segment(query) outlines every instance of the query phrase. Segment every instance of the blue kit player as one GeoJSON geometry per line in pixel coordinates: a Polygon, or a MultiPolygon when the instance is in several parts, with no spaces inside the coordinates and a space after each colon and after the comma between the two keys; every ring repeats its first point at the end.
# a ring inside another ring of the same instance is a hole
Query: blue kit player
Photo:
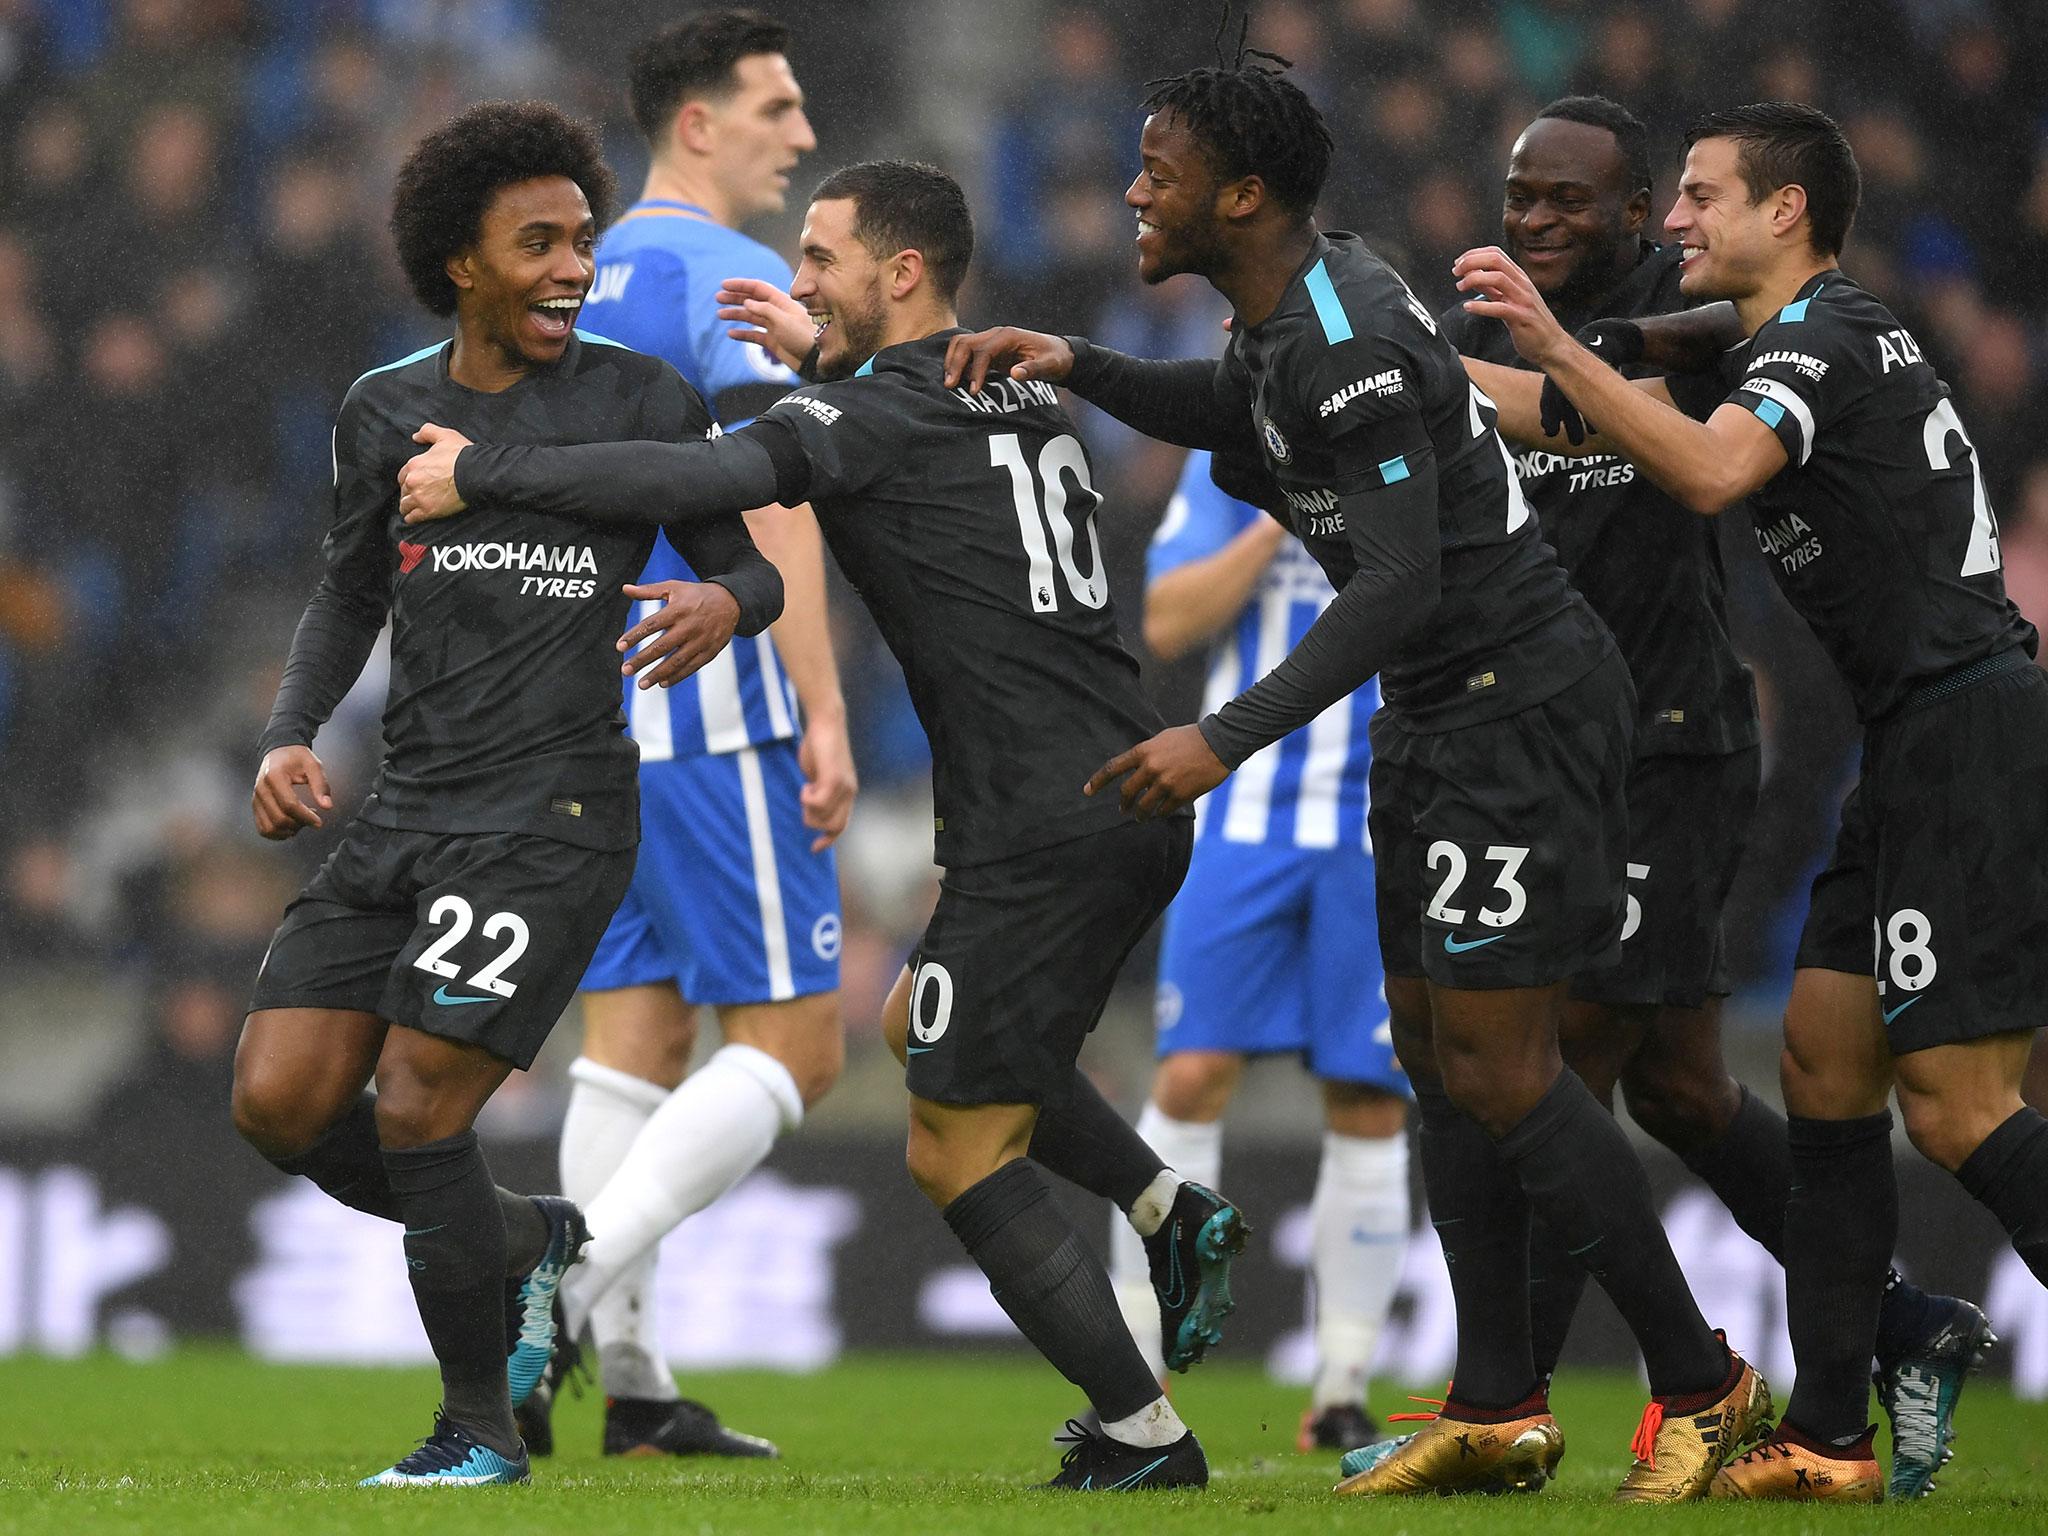
{"type": "MultiPolygon", "coordinates": [[[[832,842],[845,827],[857,787],[824,607],[822,542],[809,507],[748,512],[749,531],[785,577],[785,614],[769,633],[736,643],[673,689],[625,686],[626,713],[641,756],[642,838],[635,877],[581,984],[585,1034],[560,1148],[563,1187],[587,1211],[593,1234],[567,1313],[580,1330],[582,1296],[599,1297],[587,1318],[607,1396],[606,1454],[773,1455],[769,1442],[725,1430],[704,1406],[679,1397],[658,1338],[652,1283],[655,1247],[669,1230],[743,1179],[834,1083],[844,1056],[838,996],[841,913],[832,842]],[[715,1008],[725,1043],[688,1078],[698,1005],[715,1008]]],[[[754,12],[702,12],[646,40],[631,58],[629,97],[652,161],[641,197],[606,235],[581,327],[671,362],[729,431],[755,416],[797,382],[763,350],[729,338],[715,298],[722,279],[746,275],[788,287],[786,262],[734,226],[782,207],[791,169],[815,143],[787,56],[789,31],[754,12]]],[[[663,536],[643,577],[637,618],[690,591],[694,575],[663,536]]],[[[551,1392],[544,1386],[521,1414],[529,1449],[546,1453],[551,1392]]]]}
{"type": "MultiPolygon", "coordinates": [[[[1406,1137],[1407,1083],[1394,1057],[1376,941],[1373,866],[1366,829],[1369,720],[1380,700],[1370,681],[1301,729],[1259,751],[1197,805],[1197,834],[1188,875],[1165,920],[1158,995],[1158,1067],[1138,1133],[1183,1176],[1213,1188],[1220,1175],[1223,1115],[1250,1056],[1297,1053],[1322,1086],[1326,1131],[1311,1215],[1317,1367],[1299,1449],[1347,1449],[1377,1436],[1365,1409],[1369,1370],[1401,1269],[1410,1220],[1406,1137]]],[[[1144,636],[1162,660],[1213,646],[1204,714],[1248,688],[1288,654],[1335,595],[1319,566],[1279,522],[1214,486],[1209,452],[1193,452],[1149,552],[1144,636]]],[[[1119,1221],[1110,1240],[1119,1303],[1157,1368],[1157,1303],[1136,1233],[1119,1221]]]]}

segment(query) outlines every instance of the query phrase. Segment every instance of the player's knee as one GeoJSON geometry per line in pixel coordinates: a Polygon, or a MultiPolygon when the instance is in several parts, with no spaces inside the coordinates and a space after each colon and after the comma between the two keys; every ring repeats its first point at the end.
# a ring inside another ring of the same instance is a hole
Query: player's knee
{"type": "Polygon", "coordinates": [[[231,1114],[237,1131],[252,1147],[271,1160],[298,1156],[311,1148],[327,1125],[316,1122],[305,1095],[282,1075],[237,1061],[231,1097],[231,1114]]]}
{"type": "Polygon", "coordinates": [[[473,1116],[467,1095],[452,1094],[427,1077],[404,1066],[381,1063],[377,1076],[376,1125],[380,1145],[389,1148],[417,1147],[454,1136],[470,1128],[473,1116]]]}
{"type": "Polygon", "coordinates": [[[954,1159],[941,1139],[913,1120],[911,1124],[906,1145],[906,1167],[913,1181],[931,1202],[942,1210],[967,1187],[960,1182],[954,1159]]]}
{"type": "Polygon", "coordinates": [[[1732,1110],[1737,1091],[1727,1078],[1705,1081],[1689,1073],[1653,1065],[1632,1068],[1622,1079],[1622,1093],[1631,1117],[1648,1134],[1666,1146],[1682,1152],[1708,1144],[1719,1134],[1732,1110]]]}
{"type": "Polygon", "coordinates": [[[2016,1106],[2003,1101],[1977,1102],[1972,1095],[1914,1092],[1901,1083],[1898,1089],[1898,1102],[1909,1139],[1923,1157],[1952,1173],[1959,1169],[2016,1106]]]}
{"type": "Polygon", "coordinates": [[[1451,1102],[1480,1123],[1494,1137],[1504,1136],[1539,1102],[1548,1086],[1508,1061],[1488,1061],[1480,1051],[1445,1051],[1439,1041],[1438,1058],[1444,1092],[1451,1102]]]}
{"type": "Polygon", "coordinates": [[[1222,1116],[1232,1096],[1242,1069],[1239,1059],[1223,1052],[1177,1052],[1161,1060],[1155,1075],[1151,1097],[1158,1109],[1173,1121],[1210,1124],[1222,1116]]]}

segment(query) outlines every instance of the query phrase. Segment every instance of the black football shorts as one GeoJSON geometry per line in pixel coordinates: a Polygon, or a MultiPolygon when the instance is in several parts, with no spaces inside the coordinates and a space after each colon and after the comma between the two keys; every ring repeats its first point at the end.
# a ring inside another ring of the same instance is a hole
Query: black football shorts
{"type": "Polygon", "coordinates": [[[1574,980],[1571,996],[1596,1003],[1698,1008],[1710,997],[1729,993],[1722,914],[1744,850],[1759,795],[1761,752],[1753,746],[1729,754],[1701,756],[1660,755],[1637,760],[1630,772],[1627,791],[1629,829],[1626,906],[1619,964],[1583,973],[1574,980]]]}
{"type": "Polygon", "coordinates": [[[1814,882],[1795,965],[1874,976],[1893,1054],[2040,1026],[2048,990],[2048,677],[2027,663],[2009,666],[1966,688],[1900,710],[1867,729],[1860,779],[1845,803],[1833,857],[1814,882]]]}
{"type": "Polygon", "coordinates": [[[1372,719],[1369,824],[1375,861],[1381,952],[1385,973],[1471,990],[1544,986],[1617,962],[1623,920],[1628,824],[1626,793],[1636,701],[1624,660],[1612,652],[1586,675],[1551,698],[1505,718],[1440,733],[1411,733],[1384,707],[1372,719]]]}
{"type": "Polygon", "coordinates": [[[1042,1103],[1063,1096],[1085,1038],[1099,1020],[1124,961],[1174,898],[1186,873],[1192,846],[1193,818],[1184,817],[1126,823],[1017,857],[946,871],[932,919],[908,963],[912,973],[905,1082],[918,1098],[957,1105],[1042,1103]]]}
{"type": "Polygon", "coordinates": [[[526,1069],[572,998],[596,945],[631,880],[636,850],[596,851],[525,833],[445,834],[392,830],[357,819],[301,894],[288,907],[260,970],[249,1009],[328,1008],[371,1013],[396,1024],[477,1045],[526,1069]]]}

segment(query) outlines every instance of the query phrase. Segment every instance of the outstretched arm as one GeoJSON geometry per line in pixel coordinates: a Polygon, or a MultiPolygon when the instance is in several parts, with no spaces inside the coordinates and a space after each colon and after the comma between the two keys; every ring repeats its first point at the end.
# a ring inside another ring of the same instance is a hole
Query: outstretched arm
{"type": "Polygon", "coordinates": [[[1059,383],[1133,429],[1157,440],[1189,448],[1223,450],[1244,447],[1252,438],[1249,403],[1227,377],[1225,363],[1212,359],[1142,360],[1094,345],[1081,337],[1060,337],[1007,326],[952,338],[947,355],[946,384],[979,392],[992,366],[1006,365],[1009,378],[1059,383]]]}
{"type": "Polygon", "coordinates": [[[1522,355],[1547,373],[1589,422],[1597,422],[1608,451],[1626,456],[1674,499],[1700,513],[1715,513],[1763,486],[1789,461],[1780,439],[1750,412],[1734,405],[1723,405],[1704,423],[1691,420],[1668,402],[1638,388],[1565,333],[1521,269],[1496,247],[1467,251],[1454,265],[1460,289],[1475,295],[1466,305],[1473,312],[1502,320],[1522,355]]]}
{"type": "MultiPolygon", "coordinates": [[[[429,446],[399,470],[400,509],[409,524],[452,516],[477,500],[595,521],[667,525],[732,514],[784,499],[784,479],[805,477],[801,450],[783,433],[787,452],[770,450],[768,434],[748,431],[702,442],[622,442],[549,446],[472,444],[459,433],[428,423],[414,437],[429,446]]],[[[800,488],[786,500],[802,501],[800,488]]]]}

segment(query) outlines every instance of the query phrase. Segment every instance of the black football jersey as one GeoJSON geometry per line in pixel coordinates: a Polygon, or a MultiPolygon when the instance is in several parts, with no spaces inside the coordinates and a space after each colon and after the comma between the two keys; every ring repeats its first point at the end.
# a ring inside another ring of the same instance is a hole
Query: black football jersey
{"type": "MultiPolygon", "coordinates": [[[[1640,757],[1671,753],[1725,753],[1757,744],[1759,731],[1753,681],[1736,653],[1726,624],[1724,574],[1715,524],[1669,498],[1626,460],[1610,453],[1572,459],[1538,447],[1512,452],[1522,490],[1571,581],[1610,628],[1629,666],[1639,699],[1634,751],[1640,757]]],[[[1591,314],[1634,318],[1675,312],[1688,307],[1679,290],[1678,248],[1644,245],[1639,262],[1616,287],[1589,307],[1591,314]]],[[[1503,323],[1469,314],[1458,303],[1439,316],[1439,325],[1460,353],[1502,365],[1528,368],[1503,323]]]]}
{"type": "Polygon", "coordinates": [[[1517,482],[1507,450],[1494,430],[1495,408],[1468,380],[1457,352],[1400,277],[1351,234],[1320,234],[1274,311],[1261,324],[1234,328],[1224,363],[1242,382],[1265,457],[1295,531],[1340,591],[1359,567],[1338,504],[1341,496],[1408,478],[1430,461],[1436,474],[1441,597],[1435,611],[1387,660],[1381,674],[1382,698],[1412,731],[1443,731],[1506,716],[1544,701],[1583,676],[1614,647],[1602,624],[1568,582],[1517,482]]]}
{"type": "MultiPolygon", "coordinates": [[[[560,360],[496,394],[471,390],[448,378],[448,342],[363,376],[348,392],[334,432],[334,515],[324,543],[326,573],[295,646],[263,748],[310,741],[360,664],[330,667],[323,616],[334,611],[372,639],[388,611],[392,625],[390,683],[383,724],[385,754],[361,815],[372,823],[403,830],[450,833],[520,830],[599,850],[629,847],[638,841],[637,749],[624,733],[616,642],[628,619],[622,585],[636,580],[651,551],[654,526],[610,526],[483,503],[452,519],[408,528],[399,516],[396,472],[420,450],[410,435],[428,420],[486,442],[564,444],[646,438],[703,439],[712,424],[702,401],[670,364],[578,333],[560,360]]],[[[718,536],[746,538],[737,512],[718,536]]],[[[703,525],[680,531],[685,543],[713,532],[703,525]]]]}
{"type": "Polygon", "coordinates": [[[1944,385],[1913,338],[1878,300],[1836,269],[1817,274],[1749,342],[1723,359],[1727,401],[1751,411],[1777,434],[1789,459],[1786,467],[1750,499],[1756,538],[1777,582],[1835,661],[1865,722],[1883,717],[1919,685],[2016,645],[2034,651],[2038,636],[2005,595],[1996,522],[1974,448],[1944,385]]]}
{"type": "Polygon", "coordinates": [[[990,862],[1078,837],[1122,819],[1115,792],[1084,798],[1080,787],[1102,763],[1155,733],[1163,723],[1141,689],[1138,664],[1121,642],[1093,519],[1100,502],[1086,453],[1052,386],[992,377],[979,395],[942,383],[949,331],[882,350],[853,379],[802,386],[768,409],[742,436],[780,428],[795,436],[809,464],[808,494],[835,560],[867,606],[902,670],[932,750],[936,860],[947,868],[990,862]]]}

